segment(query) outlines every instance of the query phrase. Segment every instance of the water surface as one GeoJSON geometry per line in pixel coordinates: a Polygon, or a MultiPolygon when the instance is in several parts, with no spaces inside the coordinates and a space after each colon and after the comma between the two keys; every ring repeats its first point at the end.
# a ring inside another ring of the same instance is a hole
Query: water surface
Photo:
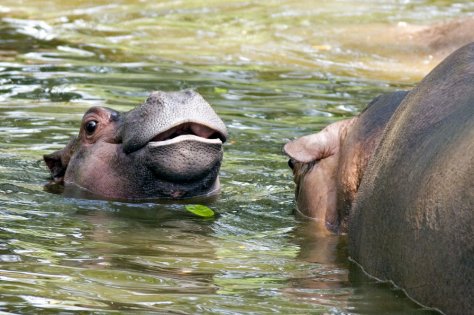
{"type": "Polygon", "coordinates": [[[228,314],[430,314],[427,310],[413,303],[399,290],[365,277],[348,262],[345,236],[323,237],[314,233],[312,223],[294,219],[293,182],[280,148],[288,140],[320,129],[331,122],[356,115],[376,94],[401,88],[409,88],[437,63],[437,57],[395,40],[400,34],[447,19],[472,15],[474,4],[448,1],[296,1],[292,0],[268,1],[111,1],[3,0],[0,5],[0,236],[0,311],[19,314],[128,313],[132,311],[188,314],[205,313],[228,314]],[[194,88],[211,103],[227,125],[230,133],[221,174],[222,191],[219,199],[207,205],[219,214],[213,219],[203,219],[186,212],[183,204],[135,203],[70,198],[44,191],[48,173],[41,160],[42,155],[61,148],[77,132],[82,114],[89,106],[102,105],[125,111],[142,102],[152,89],[175,90],[194,88]]]}

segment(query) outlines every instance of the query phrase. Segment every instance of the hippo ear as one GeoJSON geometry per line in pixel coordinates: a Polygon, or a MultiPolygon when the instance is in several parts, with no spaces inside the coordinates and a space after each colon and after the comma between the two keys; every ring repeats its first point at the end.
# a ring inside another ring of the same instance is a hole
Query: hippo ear
{"type": "Polygon", "coordinates": [[[43,158],[51,173],[52,179],[56,182],[62,182],[70,159],[73,153],[77,143],[77,138],[74,138],[62,149],[54,152],[43,156],[43,158]]]}
{"type": "Polygon", "coordinates": [[[67,166],[62,163],[62,159],[61,158],[62,154],[62,150],[59,150],[54,152],[50,154],[44,155],[43,158],[51,173],[53,180],[57,182],[61,182],[63,179],[67,166]]]}
{"type": "Polygon", "coordinates": [[[341,136],[346,134],[347,130],[347,127],[353,124],[354,119],[348,119],[350,120],[345,120],[334,123],[328,126],[318,133],[301,137],[290,142],[284,146],[283,151],[291,158],[298,162],[307,163],[323,159],[333,155],[339,151],[341,136]]]}
{"type": "Polygon", "coordinates": [[[292,159],[298,162],[304,163],[308,163],[314,161],[320,160],[328,157],[333,154],[331,148],[332,147],[328,142],[326,137],[321,132],[314,134],[308,135],[294,140],[286,144],[283,149],[286,154],[292,159]]]}

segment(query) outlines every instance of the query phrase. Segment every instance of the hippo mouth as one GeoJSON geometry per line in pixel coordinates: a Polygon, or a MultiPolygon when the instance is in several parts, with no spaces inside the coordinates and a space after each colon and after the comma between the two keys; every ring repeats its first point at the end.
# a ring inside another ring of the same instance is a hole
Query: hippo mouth
{"type": "Polygon", "coordinates": [[[143,158],[144,164],[159,179],[175,183],[186,183],[202,181],[208,178],[216,176],[223,156],[223,144],[226,140],[226,135],[221,132],[206,125],[194,122],[187,121],[175,125],[157,134],[145,145],[144,149],[139,153],[143,158]]]}
{"type": "Polygon", "coordinates": [[[149,145],[158,146],[164,146],[169,145],[183,141],[197,141],[205,143],[214,144],[223,144],[226,140],[226,136],[217,130],[201,124],[193,122],[184,122],[168,129],[160,133],[154,137],[149,141],[149,145]]]}

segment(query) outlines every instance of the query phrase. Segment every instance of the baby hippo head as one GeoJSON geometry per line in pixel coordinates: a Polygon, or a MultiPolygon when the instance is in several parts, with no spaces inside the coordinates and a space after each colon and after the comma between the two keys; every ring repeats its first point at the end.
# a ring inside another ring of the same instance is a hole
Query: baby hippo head
{"type": "Polygon", "coordinates": [[[187,90],[179,92],[153,92],[144,103],[129,112],[123,113],[105,107],[94,107],[88,110],[83,117],[79,134],[62,149],[43,157],[50,171],[54,182],[64,184],[66,188],[78,189],[101,197],[117,199],[182,198],[213,194],[219,190],[218,174],[223,156],[223,144],[228,136],[225,125],[211,107],[197,92],[187,90]]]}
{"type": "Polygon", "coordinates": [[[289,166],[293,170],[294,180],[296,184],[295,196],[296,198],[296,209],[300,215],[320,221],[322,226],[331,230],[336,230],[339,225],[339,217],[337,211],[339,158],[341,143],[354,120],[350,119],[337,122],[328,126],[318,133],[301,137],[286,144],[283,149],[285,154],[289,156],[289,166]]]}

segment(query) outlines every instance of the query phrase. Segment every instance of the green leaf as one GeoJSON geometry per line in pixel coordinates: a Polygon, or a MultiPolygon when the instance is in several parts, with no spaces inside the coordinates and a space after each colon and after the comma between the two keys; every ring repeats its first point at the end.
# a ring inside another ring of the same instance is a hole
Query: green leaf
{"type": "Polygon", "coordinates": [[[224,88],[214,87],[214,92],[217,94],[223,94],[228,92],[228,90],[224,88]]]}
{"type": "Polygon", "coordinates": [[[201,217],[208,218],[213,217],[215,214],[213,210],[206,206],[197,204],[198,205],[187,205],[185,206],[186,210],[196,215],[201,217]]]}

